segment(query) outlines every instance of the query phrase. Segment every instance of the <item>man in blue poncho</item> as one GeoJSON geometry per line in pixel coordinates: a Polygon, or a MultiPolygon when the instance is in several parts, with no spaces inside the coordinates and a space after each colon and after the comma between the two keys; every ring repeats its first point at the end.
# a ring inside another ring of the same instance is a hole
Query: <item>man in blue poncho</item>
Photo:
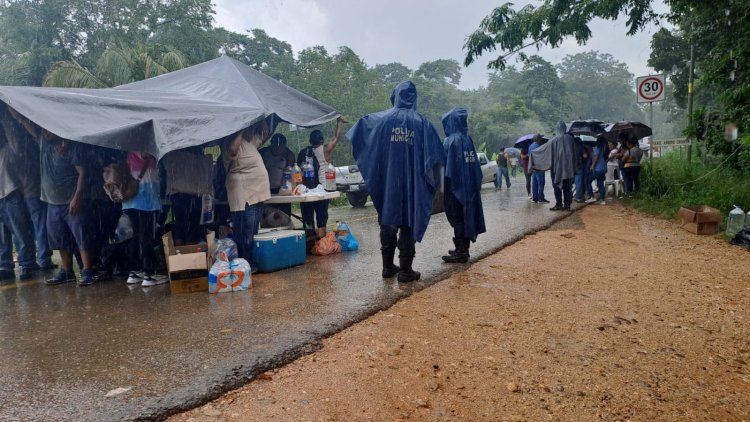
{"type": "Polygon", "coordinates": [[[369,191],[378,214],[383,265],[382,277],[389,278],[398,275],[398,282],[408,282],[420,279],[420,273],[413,270],[412,265],[415,254],[415,241],[421,241],[428,225],[432,209],[432,202],[445,161],[445,151],[435,128],[429,120],[416,111],[417,93],[415,85],[410,81],[400,82],[391,95],[393,108],[364,116],[347,132],[347,137],[352,141],[353,153],[369,191]],[[393,264],[395,251],[398,245],[400,267],[393,264]]]}
{"type": "Polygon", "coordinates": [[[456,248],[441,258],[448,263],[466,263],[469,258],[469,249],[471,241],[476,241],[477,235],[486,231],[482,205],[481,194],[482,174],[473,141],[468,134],[468,114],[465,108],[454,108],[441,117],[444,130],[447,136],[443,143],[447,156],[445,171],[445,209],[448,220],[454,230],[454,236],[453,241],[456,248]]]}

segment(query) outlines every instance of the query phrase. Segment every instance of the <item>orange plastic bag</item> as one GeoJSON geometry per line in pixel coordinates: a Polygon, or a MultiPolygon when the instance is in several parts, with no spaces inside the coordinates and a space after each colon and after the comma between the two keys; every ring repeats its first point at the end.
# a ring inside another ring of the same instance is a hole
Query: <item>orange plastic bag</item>
{"type": "Polygon", "coordinates": [[[317,241],[314,246],[312,251],[314,255],[322,256],[334,254],[341,253],[342,249],[340,244],[337,240],[334,232],[330,232],[324,237],[317,241]]]}

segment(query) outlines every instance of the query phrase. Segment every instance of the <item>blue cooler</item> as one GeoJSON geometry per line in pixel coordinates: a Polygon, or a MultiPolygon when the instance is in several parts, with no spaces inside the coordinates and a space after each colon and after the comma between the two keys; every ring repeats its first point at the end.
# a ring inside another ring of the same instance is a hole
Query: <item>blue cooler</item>
{"type": "Polygon", "coordinates": [[[254,236],[252,265],[257,268],[261,272],[271,272],[295,266],[304,264],[306,257],[306,238],[304,230],[277,230],[264,233],[259,233],[254,236]]]}

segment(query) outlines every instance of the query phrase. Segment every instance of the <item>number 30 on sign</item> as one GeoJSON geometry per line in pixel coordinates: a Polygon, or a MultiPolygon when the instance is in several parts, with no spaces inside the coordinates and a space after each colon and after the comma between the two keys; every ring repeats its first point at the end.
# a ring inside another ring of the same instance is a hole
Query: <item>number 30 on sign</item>
{"type": "Polygon", "coordinates": [[[665,96],[664,94],[665,88],[665,78],[663,74],[658,75],[644,76],[636,78],[637,103],[641,103],[663,101],[665,96]]]}

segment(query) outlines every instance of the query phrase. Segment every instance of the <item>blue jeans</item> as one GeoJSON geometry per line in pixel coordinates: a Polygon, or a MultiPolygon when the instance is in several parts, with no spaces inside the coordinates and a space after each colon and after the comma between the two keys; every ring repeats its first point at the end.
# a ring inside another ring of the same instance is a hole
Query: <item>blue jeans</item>
{"type": "Polygon", "coordinates": [[[605,201],[606,193],[605,183],[606,175],[606,170],[602,171],[595,171],[590,173],[591,181],[596,181],[600,199],[600,201],[605,201]]]}
{"type": "Polygon", "coordinates": [[[15,191],[4,198],[0,199],[0,222],[4,227],[4,235],[0,241],[0,269],[7,270],[12,270],[14,266],[12,258],[12,245],[15,241],[18,256],[19,265],[23,268],[33,268],[35,264],[35,249],[33,233],[33,224],[30,217],[23,197],[20,191],[15,191]]]}
{"type": "Polygon", "coordinates": [[[509,177],[508,168],[506,167],[498,167],[497,169],[497,173],[495,186],[499,188],[502,188],[502,179],[504,176],[506,183],[506,187],[510,188],[510,181],[509,177]]]}
{"type": "Polygon", "coordinates": [[[545,180],[545,172],[541,171],[533,171],[532,176],[532,200],[537,201],[545,200],[544,194],[545,180]]]}
{"type": "Polygon", "coordinates": [[[47,204],[38,198],[25,198],[26,205],[30,215],[33,224],[34,236],[36,240],[36,261],[39,266],[44,267],[51,265],[51,260],[52,252],[49,246],[47,235],[46,219],[47,217],[47,204]]]}
{"type": "Polygon", "coordinates": [[[258,232],[260,221],[262,214],[263,204],[259,203],[260,204],[246,205],[244,211],[231,212],[232,225],[233,231],[233,239],[236,243],[238,247],[238,254],[240,258],[246,259],[248,263],[252,263],[252,255],[254,235],[258,232]]]}
{"type": "Polygon", "coordinates": [[[574,175],[575,191],[575,197],[576,201],[583,201],[585,198],[585,196],[593,197],[593,193],[592,182],[593,180],[592,173],[587,170],[589,169],[585,169],[581,172],[579,172],[574,175]]]}

